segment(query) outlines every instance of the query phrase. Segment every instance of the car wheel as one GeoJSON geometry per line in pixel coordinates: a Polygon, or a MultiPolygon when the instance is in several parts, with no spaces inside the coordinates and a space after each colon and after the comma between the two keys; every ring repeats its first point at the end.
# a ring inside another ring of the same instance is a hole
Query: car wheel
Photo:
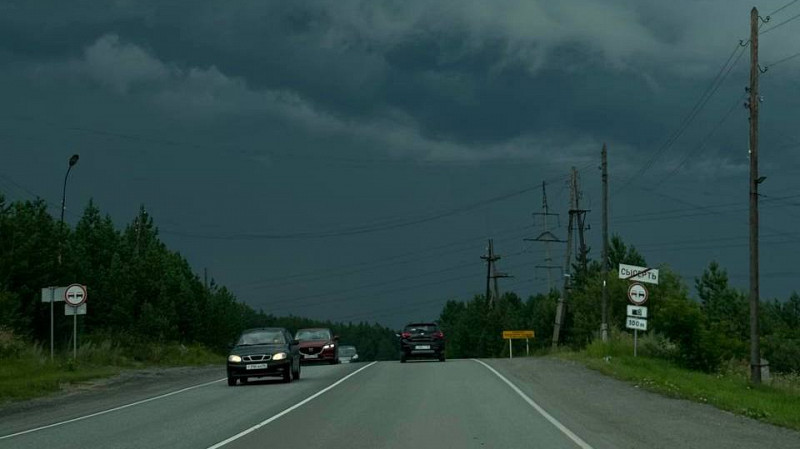
{"type": "Polygon", "coordinates": [[[287,367],[284,371],[282,378],[283,382],[286,383],[292,382],[290,381],[292,380],[291,373],[291,367],[287,367]]]}
{"type": "Polygon", "coordinates": [[[232,377],[233,376],[228,376],[227,378],[227,382],[228,386],[235,386],[236,384],[236,378],[232,377]]]}
{"type": "Polygon", "coordinates": [[[293,370],[292,375],[293,379],[296,380],[300,379],[301,369],[299,361],[298,361],[296,370],[293,370]]]}
{"type": "Polygon", "coordinates": [[[244,385],[248,383],[248,379],[247,377],[243,377],[239,379],[239,382],[243,385],[244,385]]]}
{"type": "Polygon", "coordinates": [[[439,356],[438,360],[441,362],[445,362],[446,358],[444,353],[441,353],[439,356]]]}
{"type": "Polygon", "coordinates": [[[407,359],[406,355],[404,354],[402,354],[400,358],[400,362],[402,363],[406,363],[407,359]]]}

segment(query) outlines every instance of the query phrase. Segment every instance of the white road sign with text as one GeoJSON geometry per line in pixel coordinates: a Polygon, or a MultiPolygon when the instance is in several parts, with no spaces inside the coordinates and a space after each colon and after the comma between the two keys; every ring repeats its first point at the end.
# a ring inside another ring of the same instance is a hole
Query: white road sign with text
{"type": "Polygon", "coordinates": [[[630,317],[626,317],[626,328],[633,329],[645,331],[647,330],[647,320],[638,318],[630,317]]]}
{"type": "Polygon", "coordinates": [[[658,269],[654,269],[646,267],[632,266],[634,265],[619,264],[619,270],[618,277],[621,279],[625,279],[629,280],[654,284],[658,284],[658,276],[659,274],[658,269]]]}

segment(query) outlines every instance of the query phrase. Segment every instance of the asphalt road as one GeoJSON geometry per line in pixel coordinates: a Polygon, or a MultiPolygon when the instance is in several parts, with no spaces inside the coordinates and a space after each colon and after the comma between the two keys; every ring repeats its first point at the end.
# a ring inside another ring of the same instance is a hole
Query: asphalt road
{"type": "Polygon", "coordinates": [[[0,448],[299,448],[303,449],[326,448],[595,448],[800,448],[800,434],[725,413],[704,405],[669,399],[638,390],[630,384],[614,381],[576,365],[551,359],[521,359],[513,360],[425,362],[361,364],[304,367],[301,381],[285,384],[273,379],[230,388],[225,384],[221,368],[177,370],[134,376],[64,396],[0,408],[0,448]]]}

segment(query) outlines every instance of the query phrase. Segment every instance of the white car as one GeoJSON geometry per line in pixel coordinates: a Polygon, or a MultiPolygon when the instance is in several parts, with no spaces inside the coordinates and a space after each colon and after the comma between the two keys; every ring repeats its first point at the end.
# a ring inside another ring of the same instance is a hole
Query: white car
{"type": "Polygon", "coordinates": [[[357,362],[359,357],[356,350],[354,346],[343,345],[339,347],[339,363],[346,363],[357,362]]]}

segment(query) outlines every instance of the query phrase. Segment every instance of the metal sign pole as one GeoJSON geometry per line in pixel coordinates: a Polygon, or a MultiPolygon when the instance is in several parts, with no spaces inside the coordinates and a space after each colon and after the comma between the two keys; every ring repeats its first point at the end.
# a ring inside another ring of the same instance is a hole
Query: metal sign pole
{"type": "Polygon", "coordinates": [[[512,351],[512,339],[508,339],[509,343],[509,358],[511,359],[513,358],[512,351]]]}
{"type": "Polygon", "coordinates": [[[526,356],[528,356],[530,355],[529,350],[529,340],[530,339],[526,338],[526,356]]]}
{"type": "Polygon", "coordinates": [[[638,337],[638,329],[634,329],[634,357],[637,357],[638,337]]]}
{"type": "Polygon", "coordinates": [[[77,359],[77,317],[78,307],[73,307],[73,357],[76,361],[77,359]]]}
{"type": "Polygon", "coordinates": [[[51,363],[54,359],[54,305],[55,287],[49,287],[49,291],[50,295],[49,297],[50,301],[50,353],[51,363]]]}

